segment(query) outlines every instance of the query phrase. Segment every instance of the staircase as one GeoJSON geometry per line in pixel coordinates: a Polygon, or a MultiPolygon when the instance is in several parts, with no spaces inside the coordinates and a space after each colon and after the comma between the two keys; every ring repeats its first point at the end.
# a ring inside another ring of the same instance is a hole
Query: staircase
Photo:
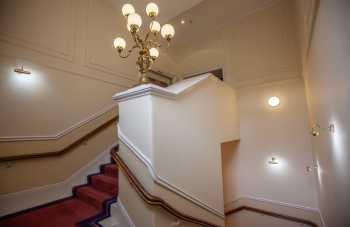
{"type": "Polygon", "coordinates": [[[100,166],[100,173],[94,174],[88,176],[88,184],[77,186],[73,188],[73,195],[70,197],[61,199],[53,202],[5,216],[0,218],[0,227],[70,227],[79,226],[83,227],[94,226],[101,226],[97,222],[110,216],[110,207],[112,203],[116,202],[118,193],[118,167],[114,164],[108,164],[100,166]]]}

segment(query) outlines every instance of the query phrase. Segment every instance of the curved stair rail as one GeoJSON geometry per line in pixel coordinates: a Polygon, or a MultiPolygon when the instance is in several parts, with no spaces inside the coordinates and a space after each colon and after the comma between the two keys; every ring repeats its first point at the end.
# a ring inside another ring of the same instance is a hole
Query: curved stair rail
{"type": "Polygon", "coordinates": [[[117,152],[118,152],[118,145],[112,149],[111,154],[113,159],[114,159],[118,166],[119,169],[120,167],[125,174],[128,180],[135,190],[145,203],[146,203],[152,206],[159,206],[172,215],[184,221],[200,225],[200,226],[211,227],[219,227],[218,225],[212,224],[203,220],[187,215],[179,211],[174,208],[168,203],[161,198],[158,197],[151,194],[144,188],[140,182],[136,177],[131,171],[126,164],[122,159],[117,152]]]}
{"type": "Polygon", "coordinates": [[[318,227],[318,225],[311,221],[299,218],[273,212],[255,208],[247,206],[241,206],[237,208],[235,208],[225,212],[225,216],[227,216],[231,214],[237,213],[243,210],[245,210],[273,217],[290,221],[306,225],[314,227],[318,227]]]}
{"type": "Polygon", "coordinates": [[[20,155],[16,155],[10,156],[0,157],[0,162],[7,162],[20,160],[38,158],[42,158],[56,156],[62,155],[69,152],[70,151],[81,144],[86,140],[92,137],[98,133],[112,124],[118,121],[118,116],[115,116],[101,125],[96,128],[78,139],[59,150],[39,153],[26,154],[20,155]]]}

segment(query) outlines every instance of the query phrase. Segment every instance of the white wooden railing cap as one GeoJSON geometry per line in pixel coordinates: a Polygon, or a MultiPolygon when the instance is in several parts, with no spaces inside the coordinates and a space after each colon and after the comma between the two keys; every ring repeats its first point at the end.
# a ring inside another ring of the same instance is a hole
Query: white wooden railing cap
{"type": "Polygon", "coordinates": [[[113,100],[117,103],[147,95],[155,95],[167,98],[173,99],[180,95],[180,94],[193,88],[200,83],[208,79],[212,79],[217,80],[217,78],[210,73],[206,73],[206,74],[183,80],[168,87],[164,88],[154,84],[145,84],[134,87],[122,92],[118,93],[113,96],[113,100]]]}

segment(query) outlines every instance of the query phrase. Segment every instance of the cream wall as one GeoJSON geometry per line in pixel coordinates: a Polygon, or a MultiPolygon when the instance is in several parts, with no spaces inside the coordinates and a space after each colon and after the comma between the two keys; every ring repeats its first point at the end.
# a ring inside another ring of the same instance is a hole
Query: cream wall
{"type": "MultiPolygon", "coordinates": [[[[1,127],[0,137],[17,136],[42,136],[56,134],[93,114],[112,105],[112,95],[135,84],[137,80],[137,71],[135,65],[135,54],[129,59],[120,59],[113,48],[113,39],[118,35],[125,37],[130,45],[131,41],[130,36],[125,28],[125,19],[118,8],[109,0],[63,0],[59,1],[35,0],[5,0],[0,2],[0,94],[1,100],[0,123],[1,127]],[[13,72],[14,67],[22,65],[33,73],[29,76],[20,75],[13,72]]],[[[172,64],[163,52],[162,57],[154,66],[160,68],[164,65],[172,64]]]]}
{"type": "Polygon", "coordinates": [[[133,69],[118,59],[113,52],[112,43],[114,35],[118,32],[118,18],[113,8],[105,1],[96,0],[86,1],[73,0],[55,1],[33,0],[23,2],[18,0],[5,0],[0,3],[1,14],[0,25],[0,68],[1,72],[0,91],[0,105],[7,108],[1,108],[0,119],[1,128],[0,136],[20,136],[47,135],[56,134],[91,115],[103,109],[112,105],[112,96],[114,92],[125,89],[134,83],[133,71],[125,72],[125,69],[133,69]],[[20,75],[13,72],[14,67],[21,65],[32,72],[31,76],[20,75]]]}
{"type": "MultiPolygon", "coordinates": [[[[207,71],[214,68],[223,67],[224,71],[224,80],[231,85],[235,87],[295,77],[300,75],[300,62],[297,41],[297,36],[295,30],[294,9],[293,1],[285,0],[279,1],[271,1],[272,3],[262,8],[253,10],[237,18],[227,15],[228,19],[221,22],[219,17],[219,22],[211,27],[200,23],[200,18],[197,17],[203,9],[199,6],[194,8],[182,15],[172,21],[174,23],[182,17],[186,17],[193,18],[193,25],[186,25],[190,31],[192,26],[196,26],[205,27],[205,33],[194,39],[190,39],[181,46],[171,49],[171,56],[177,64],[180,75],[188,75],[207,71]]],[[[244,7],[243,1],[231,1],[234,2],[240,2],[244,7]]],[[[231,8],[234,10],[242,5],[231,8]]],[[[216,17],[215,12],[212,17],[216,17]]],[[[242,11],[246,10],[242,7],[242,11]]]]}
{"type": "Polygon", "coordinates": [[[153,96],[153,106],[154,166],[157,173],[168,182],[212,208],[222,213],[224,208],[223,197],[220,144],[224,142],[237,139],[239,137],[236,95],[233,89],[226,84],[213,77],[211,77],[202,82],[183,94],[180,95],[174,100],[153,96]]]}
{"type": "Polygon", "coordinates": [[[243,88],[238,90],[238,97],[240,121],[240,141],[234,152],[233,181],[233,190],[230,198],[250,197],[267,199],[268,200],[281,202],[293,205],[313,208],[317,208],[317,203],[315,185],[315,177],[314,172],[306,172],[306,166],[313,166],[313,162],[311,140],[309,133],[304,85],[301,79],[294,79],[274,83],[243,88]],[[280,98],[281,103],[279,107],[274,109],[267,105],[267,99],[272,96],[276,96],[280,98]],[[279,165],[270,165],[266,162],[272,157],[276,157],[279,165]]]}
{"type": "MultiPolygon", "coordinates": [[[[102,152],[115,143],[117,135],[116,134],[115,125],[112,124],[94,136],[88,139],[78,146],[63,155],[44,158],[36,158],[11,162],[9,166],[5,163],[0,163],[0,199],[8,193],[21,192],[25,190],[33,189],[35,191],[36,188],[43,186],[50,185],[62,182],[72,175],[78,170],[87,164],[87,163],[95,158],[102,152]]],[[[51,199],[56,199],[53,195],[51,199]]]]}
{"type": "Polygon", "coordinates": [[[350,83],[349,76],[350,68],[349,64],[350,52],[350,33],[349,20],[350,2],[346,0],[322,0],[320,2],[309,53],[307,60],[304,74],[306,83],[311,121],[325,127],[331,124],[335,124],[335,133],[330,133],[326,130],[321,131],[320,137],[313,137],[313,142],[314,152],[318,167],[319,198],[320,202],[320,206],[324,221],[327,227],[342,227],[350,225],[348,210],[350,203],[349,191],[350,185],[350,169],[348,164],[350,160],[349,149],[350,120],[348,108],[350,103],[349,97],[350,83]]]}

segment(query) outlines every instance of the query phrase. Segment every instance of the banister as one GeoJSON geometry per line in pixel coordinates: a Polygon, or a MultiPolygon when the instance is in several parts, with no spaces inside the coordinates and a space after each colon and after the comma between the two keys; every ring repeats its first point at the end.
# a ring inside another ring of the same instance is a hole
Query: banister
{"type": "Polygon", "coordinates": [[[152,206],[159,206],[172,215],[184,221],[188,222],[202,226],[211,227],[219,227],[219,226],[200,219],[185,214],[172,207],[171,205],[161,198],[153,195],[146,190],[137,178],[131,171],[124,161],[122,159],[117,152],[119,147],[117,145],[111,152],[113,158],[117,164],[122,170],[125,174],[129,182],[144,202],[152,206]]]}
{"type": "Polygon", "coordinates": [[[257,213],[273,217],[290,221],[306,225],[314,227],[318,227],[318,225],[313,222],[308,220],[290,216],[288,215],[280,214],[273,212],[260,209],[247,206],[240,206],[240,207],[229,210],[225,212],[225,216],[239,212],[243,210],[251,211],[257,213]]]}
{"type": "Polygon", "coordinates": [[[104,129],[118,120],[118,116],[115,116],[88,133],[76,140],[59,150],[46,152],[27,154],[17,155],[2,157],[0,157],[0,162],[6,162],[22,160],[29,159],[39,158],[43,158],[57,156],[67,153],[84,142],[86,140],[92,137],[104,129]]]}

